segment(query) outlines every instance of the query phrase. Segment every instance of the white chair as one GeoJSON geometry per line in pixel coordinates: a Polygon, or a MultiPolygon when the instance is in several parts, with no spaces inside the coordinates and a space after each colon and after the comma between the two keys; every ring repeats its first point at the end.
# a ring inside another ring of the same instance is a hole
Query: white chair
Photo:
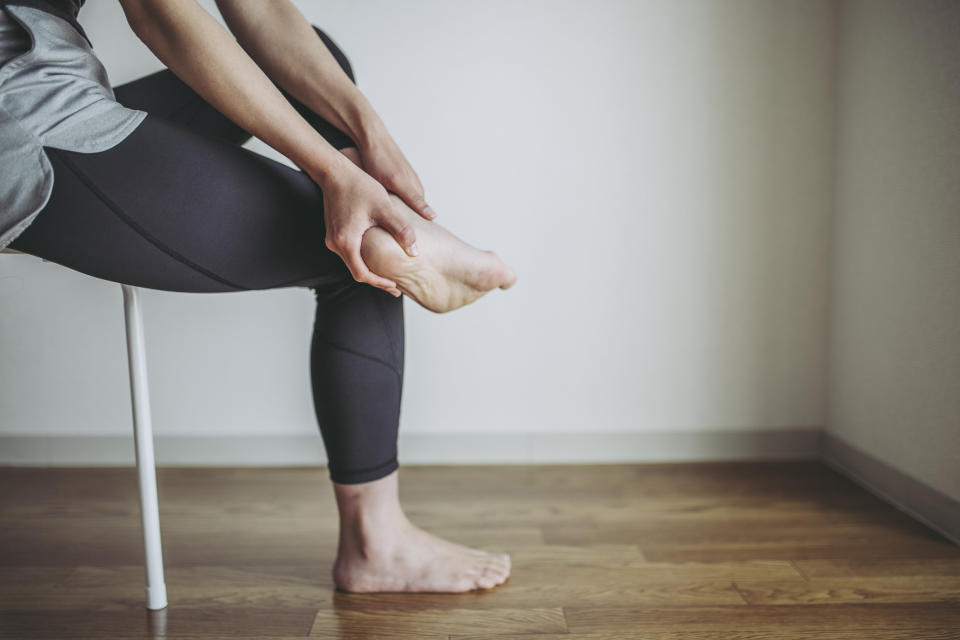
{"type": "MultiPolygon", "coordinates": [[[[153,610],[164,609],[167,605],[167,600],[163,569],[156,480],[155,462],[141,311],[136,287],[122,284],[132,408],[135,452],[138,475],[141,520],[146,562],[146,608],[153,610]]],[[[27,255],[22,252],[7,248],[0,251],[4,253],[27,255]]]]}

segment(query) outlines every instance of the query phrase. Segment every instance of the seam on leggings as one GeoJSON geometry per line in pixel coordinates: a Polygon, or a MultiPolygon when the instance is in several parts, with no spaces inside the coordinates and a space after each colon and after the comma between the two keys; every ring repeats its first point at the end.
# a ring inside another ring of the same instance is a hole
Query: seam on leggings
{"type": "Polygon", "coordinates": [[[246,290],[248,289],[219,276],[197,264],[175,251],[171,249],[155,238],[135,221],[124,213],[122,209],[107,196],[69,159],[55,150],[50,150],[56,154],[76,175],[118,218],[132,228],[143,238],[160,250],[186,266],[216,281],[239,290],[246,290]]]}
{"type": "MultiPolygon", "coordinates": [[[[375,307],[381,322],[381,325],[385,335],[392,348],[394,357],[399,360],[400,356],[400,350],[393,338],[390,331],[388,322],[382,307],[382,298],[375,300],[375,307]]],[[[402,304],[402,298],[400,303],[402,304]]]]}
{"type": "Polygon", "coordinates": [[[397,370],[395,366],[380,358],[351,349],[326,339],[317,336],[315,339],[329,346],[347,353],[379,363],[388,368],[398,376],[402,378],[402,374],[397,370]]]}

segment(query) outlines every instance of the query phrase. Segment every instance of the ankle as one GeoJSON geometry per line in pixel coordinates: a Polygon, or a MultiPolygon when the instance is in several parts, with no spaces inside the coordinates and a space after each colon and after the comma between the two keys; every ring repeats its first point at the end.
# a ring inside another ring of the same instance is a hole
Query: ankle
{"type": "Polygon", "coordinates": [[[347,554],[361,557],[368,560],[375,560],[391,556],[402,540],[404,533],[411,525],[402,512],[403,511],[357,512],[346,518],[341,517],[339,539],[339,555],[347,554]]]}
{"type": "Polygon", "coordinates": [[[342,551],[366,557],[371,554],[390,552],[409,524],[399,504],[397,472],[374,482],[352,485],[334,484],[340,520],[340,547],[342,551]]]}

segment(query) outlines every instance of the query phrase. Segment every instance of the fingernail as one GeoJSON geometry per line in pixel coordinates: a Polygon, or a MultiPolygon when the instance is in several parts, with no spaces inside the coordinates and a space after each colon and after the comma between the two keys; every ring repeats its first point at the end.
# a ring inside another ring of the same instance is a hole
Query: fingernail
{"type": "Polygon", "coordinates": [[[418,256],[419,254],[418,248],[416,243],[414,243],[409,246],[408,251],[411,256],[418,256]]]}
{"type": "Polygon", "coordinates": [[[429,205],[425,207],[424,211],[431,219],[437,217],[437,214],[429,205]]]}

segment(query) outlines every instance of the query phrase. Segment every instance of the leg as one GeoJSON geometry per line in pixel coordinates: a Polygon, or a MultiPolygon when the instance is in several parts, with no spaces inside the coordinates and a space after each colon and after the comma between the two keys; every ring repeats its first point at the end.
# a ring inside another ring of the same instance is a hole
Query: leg
{"type": "MultiPolygon", "coordinates": [[[[125,141],[102,153],[84,154],[47,148],[57,178],[49,204],[11,248],[43,257],[96,277],[144,287],[186,292],[219,292],[307,285],[315,290],[318,304],[311,359],[315,404],[341,514],[341,544],[335,576],[341,589],[457,591],[502,583],[509,571],[508,557],[471,550],[438,539],[412,526],[403,515],[397,498],[396,437],[403,363],[402,302],[379,290],[353,281],[339,257],[325,249],[321,195],[315,183],[301,172],[235,146],[245,136],[188,99],[171,113],[183,121],[171,121],[151,113],[125,141]],[[213,117],[212,134],[193,129],[213,117]],[[368,536],[372,522],[379,535],[368,536]]],[[[131,105],[150,111],[148,101],[131,105]]],[[[126,99],[144,95],[126,90],[126,99]]],[[[142,92],[153,85],[138,85],[142,92]]]]}
{"type": "Polygon", "coordinates": [[[239,147],[209,138],[150,115],[125,140],[105,152],[89,154],[47,148],[56,175],[50,202],[11,247],[47,259],[95,277],[141,287],[184,292],[222,292],[308,285],[314,290],[317,306],[311,355],[314,399],[334,481],[345,483],[371,481],[396,469],[396,445],[403,363],[403,301],[367,285],[354,282],[339,257],[324,247],[322,193],[306,174],[239,147]],[[364,385],[350,384],[349,379],[363,379],[364,385]]]}
{"type": "Polygon", "coordinates": [[[414,526],[400,509],[398,496],[398,472],[375,482],[353,485],[334,485],[341,520],[337,559],[334,566],[334,581],[340,589],[357,592],[460,592],[480,588],[490,588],[504,582],[510,574],[510,556],[471,549],[436,537],[414,526]]]}
{"type": "MultiPolygon", "coordinates": [[[[316,411],[330,462],[331,477],[343,483],[368,481],[378,478],[396,468],[396,427],[399,417],[399,390],[402,382],[403,330],[402,304],[342,277],[343,267],[336,258],[336,278],[314,287],[318,303],[311,353],[311,367],[316,411]],[[368,389],[362,393],[342,382],[361,373],[368,389]],[[370,325],[370,331],[360,332],[356,317],[363,317],[370,325]],[[376,403],[369,401],[369,393],[383,399],[376,403]],[[352,313],[344,313],[344,307],[352,307],[352,313]]],[[[224,116],[169,70],[165,69],[113,88],[117,99],[126,106],[145,110],[205,136],[234,145],[243,144],[251,135],[224,116]]],[[[342,149],[353,144],[349,137],[278,87],[293,105],[334,147],[342,149]]],[[[344,53],[322,30],[314,26],[315,31],[337,60],[346,74],[353,80],[352,66],[344,53]]],[[[313,251],[323,238],[321,206],[315,205],[309,215],[322,224],[305,232],[314,239],[306,251],[313,251]]],[[[306,283],[291,279],[281,279],[279,287],[306,283]]],[[[332,265],[324,264],[320,271],[329,272],[332,265]]]]}
{"type": "MultiPolygon", "coordinates": [[[[435,312],[446,312],[470,303],[493,288],[510,288],[517,276],[491,252],[477,250],[436,224],[429,224],[394,196],[395,205],[404,212],[428,246],[416,259],[407,256],[388,233],[380,228],[372,229],[364,240],[363,258],[374,272],[396,280],[402,291],[421,305],[435,312]]],[[[250,138],[250,134],[224,116],[167,68],[113,88],[117,99],[127,107],[146,110],[167,120],[181,124],[204,135],[233,144],[242,144],[250,138]]],[[[336,148],[342,150],[356,163],[360,164],[353,142],[347,135],[319,116],[283,89],[278,87],[294,108],[336,148]]],[[[315,25],[314,29],[350,79],[354,80],[353,68],[348,58],[330,37],[315,25]]]]}

